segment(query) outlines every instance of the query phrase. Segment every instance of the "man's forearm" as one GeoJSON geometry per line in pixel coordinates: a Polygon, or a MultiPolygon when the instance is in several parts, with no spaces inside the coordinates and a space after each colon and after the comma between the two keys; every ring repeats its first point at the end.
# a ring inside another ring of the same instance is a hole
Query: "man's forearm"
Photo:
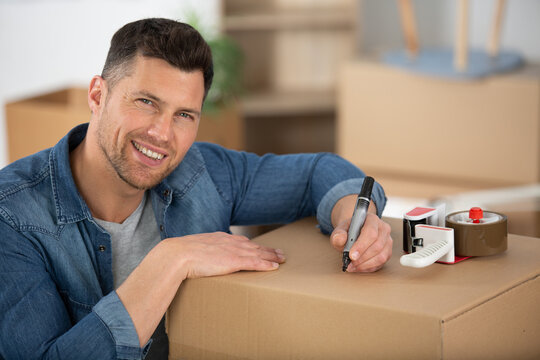
{"type": "Polygon", "coordinates": [[[173,299],[180,285],[187,275],[185,273],[184,258],[174,255],[169,242],[163,241],[152,249],[138,266],[117,290],[118,295],[130,316],[139,337],[140,346],[143,347],[149,340],[173,299]]]}

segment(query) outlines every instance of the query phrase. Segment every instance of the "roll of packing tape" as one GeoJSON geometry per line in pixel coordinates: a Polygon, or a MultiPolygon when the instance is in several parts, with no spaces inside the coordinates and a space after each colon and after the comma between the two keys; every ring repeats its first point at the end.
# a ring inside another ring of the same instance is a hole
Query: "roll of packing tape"
{"type": "Polygon", "coordinates": [[[499,213],[487,211],[482,212],[479,208],[474,208],[469,211],[454,212],[446,216],[446,227],[454,228],[454,244],[455,254],[459,256],[485,256],[497,254],[504,252],[507,248],[507,217],[499,213]],[[476,209],[480,211],[480,216],[477,215],[476,209]]]}

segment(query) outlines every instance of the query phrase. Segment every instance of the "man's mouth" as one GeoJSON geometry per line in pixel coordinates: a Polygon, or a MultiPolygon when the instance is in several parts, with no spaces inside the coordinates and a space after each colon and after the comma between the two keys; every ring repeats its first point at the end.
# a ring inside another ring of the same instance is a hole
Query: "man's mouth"
{"type": "Polygon", "coordinates": [[[164,154],[158,153],[148,149],[145,147],[139,144],[134,141],[132,141],[132,143],[137,150],[149,158],[155,160],[159,160],[163,159],[166,155],[164,154]]]}

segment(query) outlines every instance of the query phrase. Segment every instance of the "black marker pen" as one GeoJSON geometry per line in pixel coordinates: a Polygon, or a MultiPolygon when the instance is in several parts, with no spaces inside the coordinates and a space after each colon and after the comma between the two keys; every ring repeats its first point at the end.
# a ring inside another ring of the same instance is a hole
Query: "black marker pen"
{"type": "Polygon", "coordinates": [[[369,207],[374,180],[372,177],[366,176],[363,183],[361,190],[358,196],[348,233],[347,241],[343,251],[343,272],[345,272],[351,261],[349,254],[351,248],[358,238],[365,221],[367,215],[368,207],[369,207]]]}

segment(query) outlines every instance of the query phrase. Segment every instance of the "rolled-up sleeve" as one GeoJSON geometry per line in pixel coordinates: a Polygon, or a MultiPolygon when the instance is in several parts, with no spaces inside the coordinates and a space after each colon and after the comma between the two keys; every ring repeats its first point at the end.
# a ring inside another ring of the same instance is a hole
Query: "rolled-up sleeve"
{"type": "MultiPolygon", "coordinates": [[[[224,201],[231,205],[231,225],[241,225],[275,223],[287,223],[303,217],[316,215],[322,231],[329,234],[332,230],[331,219],[331,211],[336,202],[345,195],[356,194],[360,191],[365,175],[362,171],[351,163],[337,155],[328,153],[279,155],[271,154],[260,156],[250,153],[230,151],[214,144],[199,144],[199,148],[205,159],[207,169],[224,201]]],[[[376,205],[379,217],[383,211],[386,200],[383,189],[379,184],[375,184],[372,198],[376,205]]]]}
{"type": "MultiPolygon", "coordinates": [[[[333,226],[331,223],[331,213],[334,206],[338,200],[345,196],[358,193],[363,185],[364,178],[355,178],[346,180],[339,183],[329,190],[324,196],[319,204],[317,211],[317,218],[322,232],[329,235],[333,230],[333,226]]],[[[378,216],[381,217],[384,208],[387,200],[383,189],[379,183],[375,182],[373,188],[371,198],[376,206],[378,216]]]]}
{"type": "Polygon", "coordinates": [[[115,291],[114,291],[103,298],[94,306],[93,310],[103,322],[109,330],[114,340],[118,360],[119,359],[140,359],[147,353],[151,344],[151,340],[146,344],[144,348],[139,348],[139,338],[131,318],[129,314],[115,291]]]}

